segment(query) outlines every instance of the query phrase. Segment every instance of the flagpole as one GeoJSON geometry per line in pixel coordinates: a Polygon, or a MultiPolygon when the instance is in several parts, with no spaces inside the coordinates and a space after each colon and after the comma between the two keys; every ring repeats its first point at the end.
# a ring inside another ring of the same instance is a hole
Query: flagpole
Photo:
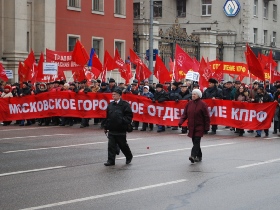
{"type": "Polygon", "coordinates": [[[175,81],[176,81],[175,78],[176,80],[175,75],[175,69],[176,61],[175,63],[176,60],[174,58],[173,65],[173,71],[172,80],[175,81]]]}

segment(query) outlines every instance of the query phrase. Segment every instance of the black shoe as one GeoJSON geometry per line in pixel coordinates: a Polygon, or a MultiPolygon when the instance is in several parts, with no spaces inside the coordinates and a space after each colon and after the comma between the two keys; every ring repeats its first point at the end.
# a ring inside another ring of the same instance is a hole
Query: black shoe
{"type": "Polygon", "coordinates": [[[178,127],[173,127],[172,130],[178,130],[178,127]]]}
{"type": "Polygon", "coordinates": [[[277,134],[277,130],[275,133],[275,131],[271,134],[277,134]]]}
{"type": "Polygon", "coordinates": [[[258,134],[254,137],[260,137],[262,136],[258,134]]]}
{"type": "Polygon", "coordinates": [[[265,133],[265,137],[268,137],[269,135],[269,133],[265,133]]]}
{"type": "Polygon", "coordinates": [[[32,124],[30,123],[26,123],[25,126],[30,126],[32,124]]]}
{"type": "Polygon", "coordinates": [[[114,163],[107,162],[103,164],[106,166],[112,166],[116,164],[114,163]]]}
{"type": "Polygon", "coordinates": [[[195,161],[195,159],[191,156],[190,155],[189,159],[191,162],[192,163],[196,162],[195,161]]]}
{"type": "Polygon", "coordinates": [[[98,123],[94,123],[93,125],[98,125],[98,123]]]}
{"type": "Polygon", "coordinates": [[[162,129],[156,131],[159,133],[160,132],[164,132],[166,130],[160,130],[162,129]]]}
{"type": "Polygon", "coordinates": [[[182,134],[186,134],[187,132],[187,130],[182,130],[181,132],[182,134]]]}
{"type": "Polygon", "coordinates": [[[225,129],[230,128],[230,126],[226,126],[225,129]]]}
{"type": "Polygon", "coordinates": [[[243,136],[243,133],[239,133],[239,136],[243,136]]]}
{"type": "Polygon", "coordinates": [[[207,134],[214,135],[216,134],[216,131],[212,131],[209,133],[207,134]]]}
{"type": "Polygon", "coordinates": [[[201,162],[202,161],[202,157],[197,157],[193,160],[196,162],[201,162]]]}
{"type": "Polygon", "coordinates": [[[246,131],[249,133],[253,133],[255,131],[251,130],[246,131]]]}
{"type": "Polygon", "coordinates": [[[236,130],[235,132],[234,130],[234,133],[238,133],[240,132],[236,130]]]}
{"type": "Polygon", "coordinates": [[[230,128],[230,131],[235,131],[235,128],[230,128]]]}
{"type": "Polygon", "coordinates": [[[65,124],[61,124],[58,126],[65,126],[65,124]]]}
{"type": "Polygon", "coordinates": [[[38,122],[38,126],[42,126],[42,125],[41,121],[39,124],[38,122]]]}
{"type": "Polygon", "coordinates": [[[126,164],[130,164],[132,160],[133,157],[132,157],[128,159],[127,157],[126,161],[126,164]]]}
{"type": "Polygon", "coordinates": [[[142,128],[140,131],[145,131],[147,130],[142,128]]]}

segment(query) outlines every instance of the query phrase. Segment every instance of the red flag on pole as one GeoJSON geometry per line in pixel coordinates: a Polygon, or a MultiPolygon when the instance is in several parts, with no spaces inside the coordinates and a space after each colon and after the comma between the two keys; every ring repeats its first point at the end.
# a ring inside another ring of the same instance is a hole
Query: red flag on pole
{"type": "Polygon", "coordinates": [[[38,64],[35,68],[37,68],[36,72],[35,70],[36,74],[36,81],[42,81],[43,77],[44,79],[43,71],[44,55],[42,52],[41,53],[38,64]]]}
{"type": "Polygon", "coordinates": [[[132,50],[130,48],[130,59],[131,63],[132,63],[136,65],[138,65],[139,62],[143,63],[142,62],[141,60],[136,53],[132,50]]]}
{"type": "Polygon", "coordinates": [[[193,61],[194,61],[193,71],[195,72],[199,72],[199,70],[200,64],[198,60],[194,57],[193,61]]]}
{"type": "Polygon", "coordinates": [[[176,68],[174,69],[179,69],[175,71],[177,71],[181,70],[186,73],[191,69],[193,69],[194,63],[193,59],[185,52],[183,50],[178,44],[176,44],[176,48],[175,59],[176,68]]]}
{"type": "Polygon", "coordinates": [[[159,80],[160,83],[170,82],[171,81],[170,74],[167,69],[160,57],[157,54],[156,56],[156,62],[154,72],[155,77],[159,80]]]}
{"type": "Polygon", "coordinates": [[[118,68],[117,67],[114,60],[110,54],[109,54],[107,50],[105,51],[104,60],[104,66],[103,64],[104,68],[104,71],[110,71],[116,69],[114,68],[118,68]]]}
{"type": "Polygon", "coordinates": [[[0,79],[2,79],[4,81],[8,81],[8,78],[5,71],[4,72],[4,68],[1,62],[0,65],[0,79]]]}
{"type": "Polygon", "coordinates": [[[22,82],[20,83],[28,81],[27,78],[28,73],[28,69],[26,68],[22,62],[19,62],[18,71],[19,78],[19,82],[22,82]]]}
{"type": "Polygon", "coordinates": [[[152,74],[148,68],[145,64],[141,62],[141,63],[139,62],[136,68],[135,80],[136,79],[137,79],[139,83],[144,80],[150,77],[151,73],[152,74]]]}
{"type": "Polygon", "coordinates": [[[200,75],[199,85],[202,90],[203,90],[203,89],[208,87],[208,81],[211,77],[212,75],[212,71],[213,70],[209,69],[209,66],[205,60],[203,56],[200,63],[199,73],[200,75]]]}
{"type": "Polygon", "coordinates": [[[122,78],[126,80],[126,83],[129,83],[130,78],[132,78],[132,72],[131,74],[130,64],[126,64],[121,58],[119,54],[117,47],[115,51],[115,55],[114,62],[115,60],[115,65],[118,66],[118,69],[122,78]]]}
{"type": "Polygon", "coordinates": [[[77,64],[82,66],[86,65],[89,59],[89,56],[87,52],[84,47],[78,39],[75,45],[74,49],[72,53],[72,60],[76,62],[77,64]]]}
{"type": "Polygon", "coordinates": [[[223,78],[223,67],[222,62],[218,62],[221,64],[219,66],[212,75],[212,78],[214,78],[218,81],[221,81],[223,78]]]}
{"type": "Polygon", "coordinates": [[[92,65],[91,70],[94,75],[94,79],[97,79],[103,70],[103,68],[102,64],[96,54],[97,53],[94,53],[92,61],[92,65]]]}
{"type": "Polygon", "coordinates": [[[246,52],[245,52],[248,68],[251,74],[252,74],[259,78],[260,80],[265,81],[265,78],[264,71],[260,62],[255,55],[247,43],[246,48],[246,52]]]}
{"type": "Polygon", "coordinates": [[[30,70],[33,69],[33,65],[35,62],[35,56],[33,51],[32,49],[28,56],[26,60],[24,61],[24,65],[28,67],[30,70]]]}

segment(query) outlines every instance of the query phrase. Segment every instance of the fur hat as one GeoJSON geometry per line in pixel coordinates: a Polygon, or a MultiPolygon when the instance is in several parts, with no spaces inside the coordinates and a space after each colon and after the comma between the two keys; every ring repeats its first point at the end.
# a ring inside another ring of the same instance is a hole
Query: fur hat
{"type": "Polygon", "coordinates": [[[109,81],[109,83],[114,82],[116,81],[112,78],[110,78],[109,81]]]}
{"type": "Polygon", "coordinates": [[[211,78],[207,81],[210,83],[212,83],[217,84],[218,82],[216,79],[212,78],[211,78]]]}
{"type": "Polygon", "coordinates": [[[202,92],[198,89],[194,89],[192,92],[192,94],[195,94],[199,96],[199,98],[202,98],[202,92]]]}
{"type": "Polygon", "coordinates": [[[119,93],[117,94],[122,95],[122,90],[119,88],[115,88],[112,92],[119,93]]]}
{"type": "Polygon", "coordinates": [[[163,85],[162,84],[158,84],[157,83],[156,88],[163,88],[163,85]]]}
{"type": "Polygon", "coordinates": [[[46,83],[43,82],[39,84],[39,90],[42,91],[46,91],[47,90],[47,86],[46,83]]]}

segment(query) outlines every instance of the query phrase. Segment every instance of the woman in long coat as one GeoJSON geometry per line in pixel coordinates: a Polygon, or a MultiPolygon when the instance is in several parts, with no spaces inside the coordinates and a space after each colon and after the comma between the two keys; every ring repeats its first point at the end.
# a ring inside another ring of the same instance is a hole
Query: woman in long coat
{"type": "Polygon", "coordinates": [[[202,154],[200,145],[201,137],[203,137],[203,135],[205,131],[209,131],[210,127],[210,118],[208,110],[207,104],[201,100],[202,94],[200,90],[195,88],[192,92],[192,101],[189,101],[186,106],[179,122],[179,127],[181,127],[184,122],[184,121],[188,119],[188,125],[189,131],[188,136],[192,139],[193,145],[189,159],[191,163],[198,162],[202,160],[202,154]]]}

